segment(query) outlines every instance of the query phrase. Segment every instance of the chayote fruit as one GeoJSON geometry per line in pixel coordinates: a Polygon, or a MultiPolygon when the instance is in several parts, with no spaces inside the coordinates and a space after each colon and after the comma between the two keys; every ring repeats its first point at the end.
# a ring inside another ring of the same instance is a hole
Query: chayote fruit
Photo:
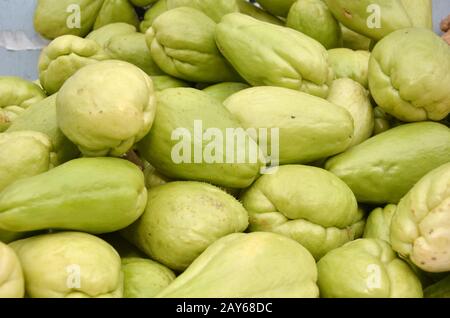
{"type": "Polygon", "coordinates": [[[100,10],[105,0],[38,0],[34,18],[34,26],[36,31],[48,39],[54,39],[63,35],[74,35],[83,37],[89,33],[93,26],[100,10]]]}
{"type": "Polygon", "coordinates": [[[344,108],[351,114],[354,124],[354,131],[352,140],[349,147],[359,144],[372,136],[374,125],[374,114],[369,95],[369,93],[363,86],[349,78],[342,78],[334,81],[331,85],[327,101],[344,108]]]}
{"type": "Polygon", "coordinates": [[[56,94],[55,94],[37,103],[33,104],[22,113],[22,115],[13,122],[6,132],[27,131],[36,131],[47,135],[50,139],[53,146],[53,150],[56,154],[56,156],[54,164],[57,165],[61,164],[78,156],[79,152],[77,147],[62,133],[57,124],[56,111],[56,94]]]}
{"type": "Polygon", "coordinates": [[[126,35],[131,34],[136,32],[136,28],[132,25],[125,23],[113,23],[104,26],[89,33],[85,38],[92,40],[96,42],[103,48],[107,45],[110,40],[115,36],[126,35]]]}
{"type": "Polygon", "coordinates": [[[329,251],[340,246],[345,243],[361,236],[364,228],[363,214],[358,209],[355,197],[349,188],[337,177],[325,170],[315,167],[296,165],[280,166],[275,173],[262,176],[247,190],[243,193],[240,199],[250,216],[250,231],[256,231],[273,232],[287,236],[299,242],[318,260],[329,251]]]}
{"type": "Polygon", "coordinates": [[[14,242],[10,244],[19,257],[24,272],[26,292],[29,297],[36,298],[93,298],[102,297],[121,298],[123,293],[123,274],[121,270],[121,261],[117,252],[107,243],[99,238],[89,234],[77,232],[60,232],[60,233],[40,235],[14,242]]]}
{"type": "Polygon", "coordinates": [[[158,93],[156,115],[154,124],[149,134],[137,145],[142,156],[160,172],[170,178],[187,180],[204,181],[227,187],[241,188],[248,187],[254,181],[260,170],[262,164],[257,158],[259,153],[257,145],[218,100],[201,91],[190,88],[171,88],[158,93]]]}
{"type": "Polygon", "coordinates": [[[170,88],[184,87],[188,87],[190,86],[188,83],[173,77],[166,75],[159,75],[157,76],[151,76],[152,81],[154,85],[154,87],[157,92],[170,88]]]}
{"type": "Polygon", "coordinates": [[[122,232],[125,237],[153,259],[174,270],[183,271],[210,245],[218,239],[231,233],[242,232],[248,227],[248,213],[235,198],[221,190],[209,184],[197,182],[172,182],[150,189],[148,195],[148,203],[144,213],[140,219],[122,232]]]}
{"type": "Polygon", "coordinates": [[[267,148],[271,150],[271,155],[274,160],[278,155],[280,164],[293,163],[307,163],[342,152],[348,148],[353,137],[354,128],[352,119],[349,113],[341,107],[334,105],[323,99],[290,89],[278,87],[263,86],[243,90],[229,97],[224,103],[227,109],[231,112],[244,128],[265,129],[274,129],[280,137],[272,140],[276,135],[272,131],[265,136],[260,134],[256,139],[262,148],[267,142],[267,148]]]}
{"type": "Polygon", "coordinates": [[[138,27],[139,23],[139,19],[135,10],[128,0],[104,0],[103,4],[99,12],[94,25],[93,28],[97,29],[109,24],[113,23],[122,22],[138,27]]]}
{"type": "Polygon", "coordinates": [[[378,105],[390,114],[403,121],[423,121],[428,119],[437,121],[445,118],[450,112],[450,47],[438,36],[431,31],[423,28],[412,28],[396,31],[377,43],[371,54],[369,69],[369,85],[371,93],[378,105]]]}
{"type": "Polygon", "coordinates": [[[336,49],[332,49],[328,51],[329,62],[334,71],[336,78],[349,78],[357,82],[363,86],[367,89],[368,87],[368,76],[369,64],[370,52],[361,50],[355,51],[345,48],[338,48],[336,49]]]}
{"type": "Polygon", "coordinates": [[[38,85],[18,77],[0,76],[0,133],[8,129],[9,126],[18,118],[23,114],[24,110],[36,103],[44,99],[46,95],[38,85]]]}
{"type": "Polygon", "coordinates": [[[409,266],[403,261],[397,257],[387,242],[376,239],[360,239],[348,243],[341,247],[331,251],[320,260],[317,265],[318,271],[318,283],[321,296],[327,298],[421,298],[423,295],[421,283],[409,266]]]}
{"type": "Polygon", "coordinates": [[[145,182],[146,188],[148,189],[165,184],[171,181],[169,178],[163,175],[156,170],[152,165],[148,164],[147,165],[144,170],[145,182]]]}
{"type": "Polygon", "coordinates": [[[421,27],[430,29],[433,29],[432,4],[432,0],[400,0],[408,14],[411,20],[412,24],[416,27],[421,27]]]}
{"type": "Polygon", "coordinates": [[[12,248],[5,244],[0,241],[0,298],[23,298],[25,286],[24,279],[20,262],[17,256],[12,248]]]}
{"type": "Polygon", "coordinates": [[[239,77],[218,50],[215,43],[214,37],[216,25],[210,18],[200,11],[187,7],[180,7],[166,12],[157,18],[150,29],[146,33],[147,44],[150,49],[152,58],[161,69],[168,74],[181,79],[197,82],[218,82],[238,80],[239,77]]]}
{"type": "Polygon", "coordinates": [[[391,233],[390,237],[393,249],[399,253],[403,257],[408,258],[417,266],[423,270],[430,272],[441,272],[450,271],[450,159],[446,163],[422,177],[400,201],[392,220],[390,229],[391,233]]]}
{"type": "Polygon", "coordinates": [[[240,91],[250,87],[249,85],[243,83],[233,82],[225,82],[206,87],[203,91],[213,97],[214,97],[221,102],[224,102],[227,98],[236,93],[240,91]]]}
{"type": "Polygon", "coordinates": [[[9,185],[18,180],[37,175],[47,171],[52,168],[56,160],[52,144],[48,136],[39,132],[27,131],[18,132],[0,133],[0,192],[9,185]]]}
{"type": "Polygon", "coordinates": [[[366,51],[370,49],[372,42],[373,41],[369,38],[365,37],[365,36],[351,30],[341,24],[342,37],[343,41],[343,47],[346,48],[354,50],[366,50],[366,51]]]}
{"type": "Polygon", "coordinates": [[[6,243],[7,244],[14,241],[22,238],[28,235],[28,233],[26,232],[13,232],[0,229],[0,242],[6,243]]]}
{"type": "Polygon", "coordinates": [[[338,47],[342,47],[343,44],[341,28],[339,22],[334,17],[323,0],[297,0],[290,9],[286,22],[286,26],[308,35],[322,44],[326,49],[330,49],[338,47]]]}
{"type": "Polygon", "coordinates": [[[86,66],[69,79],[63,86],[57,96],[57,119],[58,125],[65,135],[78,146],[82,153],[87,156],[101,156],[108,155],[119,156],[131,149],[134,144],[145,136],[151,128],[155,113],[156,99],[152,81],[144,72],[135,66],[124,61],[109,60],[86,66]]]}
{"type": "Polygon", "coordinates": [[[396,209],[396,205],[390,204],[382,208],[377,208],[372,211],[367,219],[364,231],[363,238],[369,238],[380,239],[390,243],[390,231],[391,221],[396,209]]]}
{"type": "Polygon", "coordinates": [[[153,297],[169,285],[176,277],[174,273],[168,268],[152,260],[148,259],[133,257],[122,258],[122,270],[124,274],[124,298],[151,298],[153,297]]]}
{"type": "Polygon", "coordinates": [[[221,52],[245,80],[254,86],[278,86],[298,90],[321,97],[326,97],[328,93],[328,87],[334,77],[333,72],[328,63],[327,51],[319,42],[297,31],[287,28],[260,21],[239,13],[233,13],[224,17],[216,29],[216,42],[221,52]]]}
{"type": "Polygon", "coordinates": [[[257,0],[258,3],[267,11],[275,16],[286,17],[288,14],[290,9],[297,0],[257,0]]]}
{"type": "Polygon", "coordinates": [[[334,173],[340,178],[351,188],[359,202],[380,204],[389,203],[396,204],[413,186],[417,181],[427,173],[445,163],[450,161],[450,129],[442,124],[430,122],[422,122],[403,125],[394,128],[373,137],[339,155],[327,161],[326,169],[334,173]]]}
{"type": "Polygon", "coordinates": [[[94,41],[71,35],[65,35],[57,38],[50,43],[47,47],[42,50],[38,63],[40,83],[49,95],[58,92],[67,79],[68,79],[80,69],[87,65],[106,59],[107,57],[101,47],[94,41]]]}
{"type": "Polygon", "coordinates": [[[154,3],[159,0],[130,0],[130,1],[134,6],[141,7],[146,7],[154,3]]]}
{"type": "Polygon", "coordinates": [[[140,169],[133,164],[125,160],[114,158],[83,158],[70,161],[45,173],[14,182],[0,193],[0,229],[11,231],[28,231],[52,228],[76,230],[94,233],[102,233],[111,232],[124,228],[133,222],[143,213],[147,198],[147,192],[144,186],[144,176],[140,169]]]}
{"type": "Polygon", "coordinates": [[[424,289],[424,294],[425,298],[450,298],[450,275],[447,276],[447,277],[432,285],[424,289]]]}
{"type": "Polygon", "coordinates": [[[277,234],[271,233],[260,232],[247,234],[239,233],[227,235],[210,245],[191,265],[187,270],[175,279],[173,283],[156,296],[162,298],[203,298],[207,297],[218,298],[288,298],[292,297],[313,298],[318,297],[319,292],[316,284],[317,276],[316,266],[313,258],[305,248],[293,240],[277,234]]]}

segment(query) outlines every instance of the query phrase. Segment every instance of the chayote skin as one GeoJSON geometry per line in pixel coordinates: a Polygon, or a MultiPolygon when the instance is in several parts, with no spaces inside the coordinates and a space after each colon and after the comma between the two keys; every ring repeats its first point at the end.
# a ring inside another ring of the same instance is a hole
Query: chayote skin
{"type": "Polygon", "coordinates": [[[94,41],[71,35],[65,35],[57,38],[50,43],[47,47],[42,50],[38,63],[40,83],[49,95],[58,92],[67,79],[68,79],[80,69],[87,65],[95,63],[102,60],[107,59],[107,56],[99,45],[94,41]]]}
{"type": "Polygon", "coordinates": [[[218,240],[209,246],[191,265],[187,270],[175,279],[173,283],[156,296],[160,298],[277,298],[317,298],[319,293],[316,283],[317,277],[317,269],[313,258],[305,248],[296,242],[281,235],[271,233],[259,232],[247,234],[239,233],[229,235],[218,240]]]}
{"type": "Polygon", "coordinates": [[[92,40],[96,42],[103,48],[107,45],[110,40],[115,36],[126,35],[131,34],[136,32],[136,28],[132,25],[125,23],[113,23],[104,26],[89,33],[85,38],[92,40]]]}
{"type": "Polygon", "coordinates": [[[408,14],[414,27],[421,27],[430,29],[433,29],[432,8],[432,0],[400,0],[408,14]]]}
{"type": "Polygon", "coordinates": [[[412,270],[406,263],[397,257],[387,242],[376,239],[360,239],[348,243],[341,247],[333,250],[323,257],[317,264],[318,272],[318,282],[321,297],[330,298],[421,298],[423,295],[421,283],[412,270]]]}
{"type": "Polygon", "coordinates": [[[99,12],[103,4],[104,0],[38,0],[34,18],[34,26],[36,31],[48,39],[54,39],[63,35],[73,35],[82,37],[88,34],[92,28],[99,12]],[[79,25],[76,24],[80,21],[79,25]]]}
{"type": "Polygon", "coordinates": [[[425,174],[441,165],[450,161],[450,129],[442,124],[430,122],[422,122],[403,125],[394,128],[373,137],[339,155],[328,160],[325,167],[340,178],[351,188],[359,202],[379,204],[390,203],[396,204],[425,174]]]}
{"type": "Polygon", "coordinates": [[[224,102],[227,98],[236,93],[250,87],[249,85],[243,83],[233,82],[223,82],[225,83],[221,83],[209,86],[207,88],[203,89],[203,91],[213,97],[214,97],[221,102],[224,102]]]}
{"type": "Polygon", "coordinates": [[[328,87],[334,77],[333,72],[328,63],[327,51],[319,42],[297,31],[287,28],[260,21],[239,13],[233,13],[224,17],[216,29],[216,42],[221,52],[245,80],[254,86],[278,86],[298,90],[321,97],[326,97],[328,93],[328,87]]]}
{"type": "Polygon", "coordinates": [[[367,89],[368,87],[368,74],[369,66],[370,52],[366,51],[360,50],[355,51],[350,49],[344,48],[338,48],[336,49],[332,49],[328,51],[329,62],[334,71],[336,78],[349,78],[357,82],[363,86],[367,89]]]}
{"type": "Polygon", "coordinates": [[[0,133],[8,129],[8,128],[15,120],[21,116],[25,109],[38,102],[44,99],[46,95],[38,85],[18,77],[0,76],[0,133]]]}
{"type": "Polygon", "coordinates": [[[220,238],[229,234],[244,231],[248,226],[248,213],[237,200],[225,192],[209,184],[197,182],[172,182],[150,189],[148,195],[148,203],[144,213],[140,219],[122,232],[125,237],[153,259],[174,270],[183,271],[211,244],[220,238]]]}
{"type": "Polygon", "coordinates": [[[130,1],[134,6],[141,7],[146,7],[158,1],[159,0],[130,0],[130,1]]]}
{"type": "Polygon", "coordinates": [[[0,194],[0,229],[19,232],[53,228],[76,230],[94,233],[104,233],[116,231],[129,225],[133,222],[143,213],[147,199],[147,192],[144,185],[144,177],[142,171],[135,165],[125,160],[113,158],[83,158],[70,161],[47,172],[36,176],[17,181],[4,189],[0,194]]]}
{"type": "Polygon", "coordinates": [[[308,35],[322,44],[326,49],[330,49],[338,47],[342,47],[343,43],[342,36],[341,27],[339,23],[334,17],[323,0],[297,0],[290,9],[286,22],[286,26],[308,35]]]}
{"type": "Polygon", "coordinates": [[[337,177],[325,170],[315,167],[296,165],[280,166],[275,173],[261,177],[247,190],[243,193],[240,199],[250,216],[250,231],[256,231],[273,232],[287,236],[299,242],[318,260],[329,251],[340,246],[345,243],[361,236],[364,228],[363,213],[358,209],[355,197],[349,188],[337,177]]]}
{"type": "Polygon", "coordinates": [[[363,238],[367,238],[380,239],[390,243],[390,231],[391,221],[394,214],[396,210],[396,205],[390,204],[382,208],[377,208],[372,211],[367,219],[364,231],[363,238]]]}
{"type": "Polygon", "coordinates": [[[100,28],[104,26],[112,23],[123,22],[138,27],[139,23],[139,19],[135,10],[128,0],[104,0],[103,4],[99,12],[94,25],[94,30],[100,28]]]}
{"type": "Polygon", "coordinates": [[[450,112],[450,47],[438,36],[431,31],[423,28],[410,28],[394,32],[377,43],[371,54],[369,69],[369,84],[371,93],[378,105],[390,114],[403,121],[408,122],[430,120],[438,121],[444,119],[450,112]]]}
{"type": "Polygon", "coordinates": [[[144,170],[144,172],[146,188],[149,189],[165,184],[171,181],[168,177],[165,176],[160,173],[151,165],[147,163],[147,165],[144,170]]]}
{"type": "Polygon", "coordinates": [[[404,197],[400,201],[392,220],[390,229],[392,233],[390,237],[393,249],[402,256],[411,260],[413,264],[428,272],[443,272],[450,271],[450,164],[448,159],[446,163],[433,170],[420,179],[404,197]]]}
{"type": "Polygon", "coordinates": [[[425,298],[450,298],[450,275],[447,276],[447,277],[432,285],[424,289],[424,294],[425,298]]]}
{"type": "Polygon", "coordinates": [[[30,235],[26,232],[13,232],[0,229],[0,242],[6,243],[7,244],[14,241],[22,238],[28,235],[30,235]]]}
{"type": "Polygon", "coordinates": [[[168,74],[184,80],[196,82],[218,82],[238,80],[239,76],[232,68],[220,53],[216,46],[214,38],[216,25],[213,20],[200,11],[187,7],[180,7],[166,12],[157,18],[146,34],[147,43],[150,50],[152,58],[161,69],[168,74]]]}
{"type": "Polygon", "coordinates": [[[17,256],[12,248],[5,244],[0,241],[0,298],[23,298],[25,286],[23,274],[21,265],[17,256]]]}
{"type": "Polygon", "coordinates": [[[346,48],[354,50],[363,50],[367,51],[371,48],[372,40],[369,38],[365,37],[365,36],[351,30],[344,26],[345,25],[340,24],[342,33],[343,44],[343,48],[346,48]]]}
{"type": "Polygon", "coordinates": [[[188,87],[191,87],[188,83],[173,77],[166,75],[159,75],[157,76],[151,76],[152,81],[154,85],[154,87],[157,92],[162,91],[169,88],[188,87]]]}
{"type": "Polygon", "coordinates": [[[57,124],[56,111],[56,94],[55,94],[37,103],[33,104],[22,113],[22,115],[13,122],[6,132],[27,131],[34,131],[42,133],[46,135],[50,138],[56,156],[54,164],[58,165],[75,158],[79,155],[79,149],[62,133],[57,124]]]}
{"type": "Polygon", "coordinates": [[[267,11],[275,16],[286,17],[288,14],[290,9],[297,0],[257,0],[258,3],[267,11]]]}
{"type": "Polygon", "coordinates": [[[121,261],[119,255],[109,244],[97,237],[89,234],[78,232],[61,232],[57,233],[41,235],[13,242],[10,245],[17,254],[21,262],[25,278],[26,293],[29,297],[37,298],[121,298],[123,294],[123,274],[121,270],[121,261]]]}
{"type": "Polygon", "coordinates": [[[369,93],[363,86],[349,78],[344,78],[333,81],[329,92],[328,101],[344,108],[351,114],[354,124],[354,131],[352,140],[349,147],[351,147],[361,143],[372,136],[374,125],[374,114],[369,95],[369,93]]]}
{"type": "MultiPolygon", "coordinates": [[[[353,137],[354,126],[350,114],[343,108],[332,104],[323,99],[290,89],[278,87],[263,86],[243,90],[229,97],[224,104],[244,128],[268,128],[278,129],[279,133],[278,153],[280,164],[293,163],[307,163],[342,152],[348,148],[353,137]]],[[[277,149],[276,140],[274,145],[269,133],[267,149],[277,149]]],[[[258,141],[261,145],[266,143],[264,139],[258,141]]]]}
{"type": "Polygon", "coordinates": [[[239,130],[240,126],[234,118],[220,102],[202,91],[190,88],[171,88],[158,93],[156,115],[154,124],[149,134],[137,145],[142,157],[167,177],[180,180],[206,181],[221,186],[236,188],[244,188],[251,185],[259,173],[262,163],[258,160],[252,161],[251,155],[259,153],[256,144],[245,131],[239,130]],[[211,150],[211,140],[207,140],[200,135],[212,130],[221,136],[216,138],[223,137],[223,145],[218,146],[217,152],[211,150]],[[239,136],[242,143],[235,142],[234,136],[227,136],[226,129],[233,129],[232,133],[242,132],[239,136]],[[230,161],[227,160],[226,152],[221,150],[222,146],[236,151],[229,156],[230,161]],[[235,163],[227,163],[231,161],[235,162],[243,154],[243,162],[235,163]],[[196,123],[201,125],[202,131],[194,130],[196,123]]]}
{"type": "Polygon", "coordinates": [[[37,175],[47,171],[52,168],[56,160],[52,144],[48,136],[40,132],[28,131],[22,131],[20,132],[0,133],[0,192],[9,185],[18,180],[37,175]]]}
{"type": "Polygon", "coordinates": [[[152,298],[170,284],[176,277],[174,273],[168,268],[152,260],[148,259],[133,257],[122,258],[122,270],[124,274],[124,289],[123,298],[152,298]]]}
{"type": "Polygon", "coordinates": [[[58,125],[65,135],[78,146],[82,153],[87,156],[103,156],[107,155],[118,156],[125,154],[134,144],[145,136],[151,128],[155,114],[156,97],[151,79],[141,70],[135,66],[124,61],[109,60],[87,66],[79,71],[64,84],[57,96],[57,119],[58,125]]]}

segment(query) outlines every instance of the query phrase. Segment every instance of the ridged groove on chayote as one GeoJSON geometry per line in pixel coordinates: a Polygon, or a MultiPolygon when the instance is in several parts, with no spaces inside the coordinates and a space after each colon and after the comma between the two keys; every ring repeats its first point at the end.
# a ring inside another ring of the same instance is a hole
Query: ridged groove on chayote
{"type": "Polygon", "coordinates": [[[362,50],[353,50],[345,48],[336,48],[328,51],[328,59],[330,64],[334,71],[336,78],[349,78],[357,82],[363,86],[367,89],[368,87],[368,78],[369,64],[370,52],[362,50]]]}
{"type": "Polygon", "coordinates": [[[390,243],[390,231],[391,221],[396,209],[396,205],[390,204],[382,208],[377,208],[370,212],[369,216],[368,216],[364,230],[363,238],[369,238],[380,239],[390,243]]]}

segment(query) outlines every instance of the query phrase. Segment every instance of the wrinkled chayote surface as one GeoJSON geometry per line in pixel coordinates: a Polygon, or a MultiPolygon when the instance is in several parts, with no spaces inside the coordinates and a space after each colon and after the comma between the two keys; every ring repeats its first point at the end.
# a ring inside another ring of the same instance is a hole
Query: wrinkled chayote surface
{"type": "Polygon", "coordinates": [[[91,156],[101,156],[108,155],[119,156],[131,149],[134,144],[145,136],[151,128],[155,114],[156,98],[151,78],[140,69],[132,64],[122,61],[110,60],[96,63],[83,68],[68,80],[63,86],[57,96],[57,118],[58,126],[69,139],[76,144],[84,155],[91,156]]]}
{"type": "Polygon", "coordinates": [[[377,208],[370,212],[365,225],[363,237],[368,238],[380,239],[390,243],[390,230],[391,222],[392,218],[395,213],[396,209],[396,205],[390,204],[382,208],[377,208]]]}
{"type": "Polygon", "coordinates": [[[345,48],[336,48],[328,51],[328,56],[329,62],[334,71],[336,78],[349,78],[357,82],[363,86],[367,89],[368,87],[368,76],[369,64],[370,52],[362,50],[353,50],[345,48]]]}
{"type": "Polygon", "coordinates": [[[18,77],[0,76],[0,133],[6,130],[24,111],[26,109],[32,105],[44,99],[46,95],[38,85],[18,77]]]}
{"type": "Polygon", "coordinates": [[[25,284],[21,265],[19,260],[16,254],[12,248],[5,244],[0,241],[0,298],[22,298],[24,295],[25,284]]]}
{"type": "Polygon", "coordinates": [[[369,68],[369,85],[371,93],[378,105],[388,113],[403,121],[411,122],[416,121],[433,120],[438,121],[444,119],[450,112],[450,46],[430,30],[422,28],[409,28],[394,32],[377,43],[371,54],[369,68]]]}
{"type": "Polygon", "coordinates": [[[320,260],[317,265],[318,271],[318,284],[321,296],[327,298],[421,298],[423,295],[421,283],[407,263],[398,258],[387,242],[376,239],[361,239],[347,243],[343,246],[331,251],[320,260]]]}
{"type": "MultiPolygon", "coordinates": [[[[272,140],[273,135],[272,131],[267,131],[267,138],[263,135],[255,136],[260,145],[267,145],[268,150],[273,150],[278,153],[280,163],[306,163],[339,153],[347,149],[352,141],[354,128],[353,121],[348,111],[321,98],[290,89],[270,86],[262,86],[243,90],[229,97],[224,103],[226,107],[245,129],[251,128],[256,129],[277,129],[279,137],[272,140]]],[[[277,153],[269,153],[274,157],[277,153]]]]}
{"type": "Polygon", "coordinates": [[[242,232],[248,227],[248,213],[235,198],[221,190],[209,184],[197,182],[171,182],[149,190],[147,206],[143,215],[139,220],[123,231],[123,235],[153,259],[165,265],[174,270],[183,271],[211,244],[218,239],[231,233],[242,232]]]}
{"type": "Polygon", "coordinates": [[[250,217],[249,231],[265,231],[278,233],[289,237],[299,242],[318,260],[329,251],[340,246],[349,241],[361,236],[364,228],[363,213],[358,209],[355,197],[349,188],[337,177],[325,170],[314,167],[298,165],[288,165],[279,167],[275,173],[262,176],[247,190],[243,193],[240,198],[250,217]]]}
{"type": "Polygon", "coordinates": [[[47,171],[52,168],[55,163],[56,159],[52,144],[48,136],[39,132],[27,131],[18,132],[0,133],[0,192],[9,185],[21,179],[34,176],[47,171]]]}
{"type": "Polygon", "coordinates": [[[9,244],[17,254],[22,265],[25,281],[26,295],[35,298],[105,298],[121,298],[123,294],[123,274],[121,270],[121,261],[119,255],[109,244],[97,237],[89,234],[78,232],[61,232],[57,233],[40,235],[14,242],[9,244]]]}
{"type": "Polygon", "coordinates": [[[450,129],[442,124],[431,122],[421,122],[402,125],[388,130],[371,138],[328,160],[325,167],[340,178],[351,188],[359,202],[374,203],[378,204],[391,203],[396,204],[425,174],[441,165],[450,161],[450,129]]]}
{"type": "Polygon", "coordinates": [[[280,26],[267,23],[239,13],[233,13],[225,16],[216,28],[216,41],[219,48],[222,53],[244,79],[253,86],[278,86],[298,90],[321,97],[326,97],[328,93],[328,88],[334,76],[331,68],[328,63],[327,51],[319,42],[297,31],[280,26]]]}
{"type": "Polygon", "coordinates": [[[129,225],[137,219],[143,212],[147,201],[147,191],[144,185],[144,177],[142,172],[137,166],[123,159],[111,158],[80,158],[68,162],[44,173],[17,181],[10,185],[0,192],[0,229],[11,231],[28,231],[52,228],[76,230],[94,233],[103,233],[116,231],[129,225]]]}
{"type": "Polygon", "coordinates": [[[315,261],[309,252],[298,243],[284,236],[272,233],[257,232],[248,234],[238,233],[225,236],[209,246],[191,265],[188,269],[175,279],[173,283],[156,296],[163,298],[200,298],[204,297],[221,298],[235,297],[240,298],[289,298],[300,297],[313,298],[318,297],[319,292],[316,284],[317,278],[317,271],[315,261]]]}
{"type": "Polygon", "coordinates": [[[409,258],[414,264],[423,270],[430,272],[443,272],[450,271],[450,163],[446,163],[430,172],[420,179],[404,197],[400,201],[392,220],[390,229],[392,233],[390,237],[393,249],[405,258],[409,258]]]}
{"type": "Polygon", "coordinates": [[[156,262],[149,259],[134,257],[127,257],[122,259],[122,270],[124,274],[124,287],[123,298],[151,298],[153,297],[169,285],[176,277],[174,273],[168,268],[156,262]]]}

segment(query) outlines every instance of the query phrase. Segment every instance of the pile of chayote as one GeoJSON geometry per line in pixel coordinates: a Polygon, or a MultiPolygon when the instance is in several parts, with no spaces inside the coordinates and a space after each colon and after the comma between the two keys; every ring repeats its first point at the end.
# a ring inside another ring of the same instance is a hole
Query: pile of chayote
{"type": "Polygon", "coordinates": [[[52,41],[43,50],[38,63],[39,81],[32,82],[16,77],[0,76],[0,297],[251,297],[450,297],[450,46],[431,30],[431,0],[259,0],[255,1],[237,0],[38,0],[34,22],[37,32],[52,41]],[[234,152],[250,154],[253,149],[257,155],[234,159],[234,152]],[[268,138],[251,132],[277,131],[268,138]],[[232,143],[233,153],[219,145],[232,143]],[[244,138],[234,135],[228,131],[239,131],[244,138]]]}

